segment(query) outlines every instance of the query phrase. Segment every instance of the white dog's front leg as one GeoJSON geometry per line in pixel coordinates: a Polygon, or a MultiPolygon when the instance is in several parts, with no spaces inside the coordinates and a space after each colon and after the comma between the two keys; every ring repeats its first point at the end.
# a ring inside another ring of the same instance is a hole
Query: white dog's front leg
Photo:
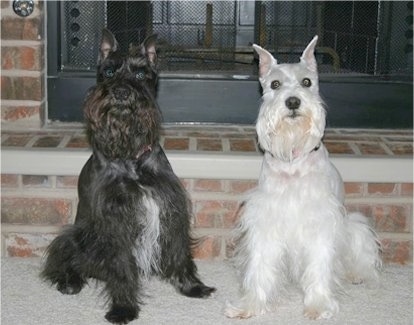
{"type": "Polygon", "coordinates": [[[308,262],[310,262],[307,266],[301,280],[301,283],[304,294],[304,303],[305,307],[304,312],[305,317],[312,319],[330,319],[338,310],[338,304],[333,295],[333,288],[335,280],[333,278],[333,249],[326,243],[318,245],[314,243],[306,252],[308,262]]]}
{"type": "Polygon", "coordinates": [[[261,210],[257,205],[253,211],[249,211],[249,206],[246,210],[244,217],[246,229],[245,234],[242,238],[237,256],[237,259],[242,269],[242,296],[240,300],[233,304],[227,304],[225,311],[225,315],[231,318],[248,318],[255,315],[263,314],[269,310],[276,297],[282,288],[285,281],[285,265],[284,263],[285,245],[275,240],[272,234],[273,231],[265,221],[261,224],[260,220],[256,220],[256,225],[249,224],[249,212],[257,212],[261,210]]]}
{"type": "Polygon", "coordinates": [[[275,263],[279,263],[283,260],[282,253],[282,248],[276,245],[272,247],[271,254],[265,250],[259,250],[249,256],[243,277],[242,290],[242,296],[240,300],[233,304],[227,304],[225,315],[231,318],[248,318],[255,315],[263,314],[269,310],[276,297],[278,290],[281,286],[280,282],[284,277],[283,272],[278,269],[282,266],[275,263]]]}

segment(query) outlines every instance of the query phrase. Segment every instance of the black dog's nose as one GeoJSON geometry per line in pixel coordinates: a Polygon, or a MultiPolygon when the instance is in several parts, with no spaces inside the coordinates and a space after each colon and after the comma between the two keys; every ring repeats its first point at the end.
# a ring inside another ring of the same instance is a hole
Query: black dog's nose
{"type": "Polygon", "coordinates": [[[130,90],[128,88],[122,87],[118,87],[113,90],[114,96],[117,100],[127,100],[130,95],[130,90]]]}
{"type": "Polygon", "coordinates": [[[298,109],[301,103],[300,99],[296,97],[292,96],[293,97],[289,97],[285,102],[286,105],[288,109],[293,110],[294,110],[298,109]]]}

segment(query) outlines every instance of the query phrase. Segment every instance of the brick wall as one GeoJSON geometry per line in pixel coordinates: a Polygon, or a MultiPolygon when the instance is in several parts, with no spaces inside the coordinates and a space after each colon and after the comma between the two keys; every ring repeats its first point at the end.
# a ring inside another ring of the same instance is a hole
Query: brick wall
{"type": "MultiPolygon", "coordinates": [[[[77,177],[67,176],[2,175],[2,212],[3,256],[41,256],[45,248],[63,225],[73,222],[76,211],[77,197],[76,187],[77,177]]],[[[413,185],[405,183],[346,183],[346,205],[349,210],[362,212],[369,216],[384,245],[384,262],[404,263],[412,263],[412,223],[413,207],[412,203],[413,185]]],[[[245,192],[256,185],[256,181],[215,180],[201,179],[183,179],[183,183],[190,194],[193,202],[195,235],[202,239],[200,246],[193,252],[196,258],[224,259],[230,256],[232,251],[231,232],[236,220],[238,206],[245,192]]]]}
{"type": "MultiPolygon", "coordinates": [[[[45,56],[44,3],[37,0],[33,14],[26,18],[21,18],[14,13],[11,7],[11,1],[1,0],[1,106],[2,130],[21,131],[40,128],[47,120],[45,89],[45,79],[46,71],[45,56]]],[[[73,222],[77,206],[76,176],[51,176],[17,175],[1,174],[2,196],[2,256],[41,256],[45,248],[56,235],[63,225],[73,222]]],[[[384,258],[386,262],[408,263],[412,262],[412,251],[413,185],[404,183],[346,183],[347,198],[346,202],[348,209],[361,211],[370,217],[384,244],[384,258]]],[[[230,233],[235,221],[238,205],[245,191],[255,186],[256,181],[243,181],[184,179],[183,181],[193,200],[195,213],[194,226],[196,236],[204,238],[194,253],[197,258],[214,258],[221,259],[230,256],[232,248],[230,233]]],[[[221,150],[221,142],[217,140],[208,140],[199,139],[196,150],[221,150]]],[[[180,142],[179,139],[167,139],[163,146],[179,150],[178,144],[188,151],[190,144],[187,138],[180,142]]],[[[25,142],[31,138],[17,132],[14,137],[9,137],[8,141],[16,141],[11,146],[19,146],[18,142],[25,142]]],[[[241,140],[229,141],[228,146],[237,150],[242,145],[241,140]]],[[[255,142],[249,139],[250,150],[255,150],[255,142]]],[[[347,153],[348,147],[341,147],[341,153],[347,153]]],[[[330,151],[338,151],[338,147],[331,146],[330,151]]],[[[49,136],[46,141],[54,141],[53,136],[49,136]]],[[[78,143],[74,142],[73,146],[77,147],[78,143]]],[[[412,152],[412,145],[408,149],[412,152]]],[[[392,150],[393,154],[399,153],[392,150]]]]}
{"type": "Polygon", "coordinates": [[[41,127],[45,121],[46,116],[45,93],[45,64],[44,60],[45,38],[43,10],[43,1],[35,1],[35,9],[33,13],[26,18],[22,18],[15,14],[11,6],[11,1],[5,1],[1,0],[1,7],[1,109],[2,129],[12,129],[31,128],[36,129],[41,127]]]}

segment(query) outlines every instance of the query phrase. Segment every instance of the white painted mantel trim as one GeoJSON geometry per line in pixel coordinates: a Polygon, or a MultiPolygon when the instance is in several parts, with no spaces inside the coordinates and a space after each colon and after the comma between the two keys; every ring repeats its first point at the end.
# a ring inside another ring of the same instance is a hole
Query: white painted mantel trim
{"type": "MultiPolygon", "coordinates": [[[[258,155],[193,153],[185,153],[167,152],[168,157],[175,172],[181,178],[220,179],[238,179],[243,180],[257,179],[260,171],[262,157],[258,155]]],[[[82,167],[90,155],[90,150],[21,150],[6,149],[1,151],[1,173],[6,174],[49,175],[78,175],[82,167]]],[[[409,183],[413,182],[413,160],[409,157],[360,157],[332,156],[331,160],[338,169],[345,182],[404,182],[409,183]]]]}

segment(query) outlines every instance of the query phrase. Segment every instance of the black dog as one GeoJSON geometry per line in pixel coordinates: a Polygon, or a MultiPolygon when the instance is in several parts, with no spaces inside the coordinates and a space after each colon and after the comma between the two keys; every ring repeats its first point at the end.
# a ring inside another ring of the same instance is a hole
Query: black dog
{"type": "Polygon", "coordinates": [[[190,252],[194,242],[189,234],[190,230],[191,205],[187,195],[158,142],[161,117],[154,97],[157,79],[156,64],[155,37],[148,37],[140,47],[130,48],[129,56],[122,56],[117,41],[111,32],[104,29],[102,38],[97,77],[98,85],[89,91],[84,106],[88,137],[93,150],[92,155],[81,171],[78,189],[79,201],[75,224],[69,227],[52,242],[47,251],[47,257],[41,276],[57,286],[57,290],[65,294],[77,294],[91,277],[105,282],[105,290],[109,298],[110,308],[105,317],[112,323],[125,324],[138,317],[142,284],[149,275],[156,275],[171,282],[181,294],[191,297],[206,297],[216,290],[203,284],[199,278],[190,252]]]}

